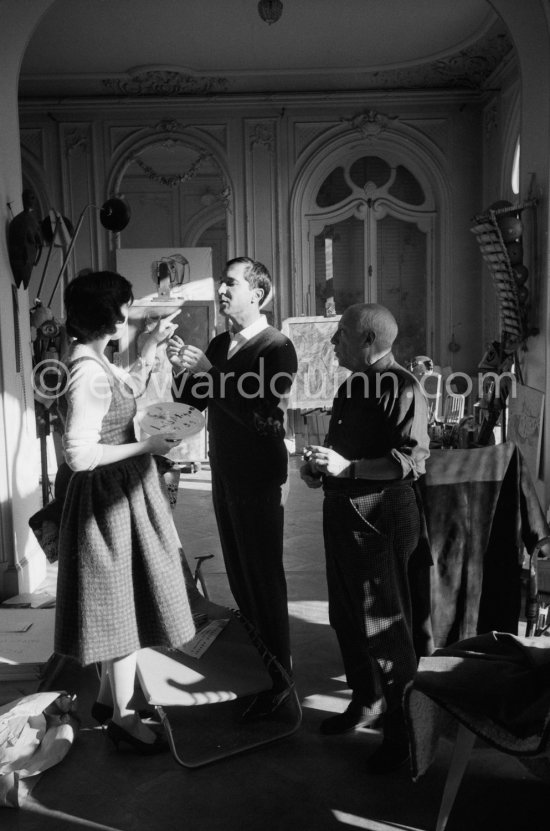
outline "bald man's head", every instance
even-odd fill
[[[366,335],[371,332],[374,337],[372,343],[377,351],[387,351],[391,349],[398,333],[398,327],[395,318],[387,308],[378,304],[367,303],[351,305],[343,314],[348,315],[362,333]]]
[[[336,356],[341,365],[353,371],[358,371],[374,363],[380,358],[390,352],[398,331],[397,324],[394,317],[388,309],[378,304],[354,304],[346,309],[341,318],[338,329],[332,339]]]

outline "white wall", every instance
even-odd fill
[[[539,201],[536,211],[537,238],[534,254],[530,262],[525,263],[530,270],[530,278],[536,282],[540,289],[537,293],[537,305],[533,308],[532,323],[540,328],[540,334],[528,340],[529,350],[524,359],[524,376],[526,384],[544,392],[546,397],[546,411],[542,469],[537,486],[544,509],[548,508],[549,491],[546,484],[550,479],[550,380],[548,370],[550,356],[548,272],[549,263],[548,198],[550,177],[550,4],[544,0],[531,0],[527,3],[519,3],[515,0],[489,0],[491,4],[507,25],[519,55],[521,88],[521,152],[520,199],[528,198],[530,183],[535,176]]]
[[[9,263],[6,234],[1,233],[0,241],[0,385],[3,390],[0,417],[0,597],[33,588],[45,577],[45,559],[28,526],[27,519],[40,504],[39,478],[40,468],[39,442],[36,437],[31,381],[30,336],[27,292],[22,287],[12,296],[14,282]],[[0,0],[0,53],[2,57],[2,70],[0,74],[0,103],[3,127],[0,131],[0,212],[3,228],[7,230],[11,217],[8,202],[15,216],[22,209],[21,196],[22,189],[17,91],[21,59],[32,31],[53,0],[35,0],[31,3],[18,0]],[[20,346],[16,337],[16,328],[20,330]],[[14,311],[14,298],[19,308],[18,313]]]

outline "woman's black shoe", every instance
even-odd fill
[[[91,715],[99,724],[103,724],[113,717],[113,707],[98,701],[93,703],[91,710]],[[138,710],[139,717],[144,720],[149,719],[158,720],[157,715],[154,710],[146,709]]]
[[[114,722],[110,721],[107,726],[106,732],[118,751],[120,743],[126,743],[130,747],[132,751],[140,755],[155,755],[169,750],[168,743],[164,737],[159,734],[156,735],[155,740],[151,743],[144,742],[136,737]]]

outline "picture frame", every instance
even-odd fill
[[[286,318],[282,323],[281,330],[294,344],[298,360],[298,371],[290,395],[289,408],[302,410],[327,409],[332,407],[333,400],[339,386],[349,376],[349,371],[338,365],[331,339],[337,329],[340,315],[330,317],[318,316]]]

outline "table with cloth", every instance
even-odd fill
[[[457,737],[436,825],[437,831],[444,829],[476,736],[505,752],[533,761],[548,752],[550,741],[550,640],[544,637],[530,638],[518,636],[522,591],[522,570],[525,549],[534,561],[542,541],[550,535],[529,470],[517,446],[510,442],[490,447],[455,450],[434,450],[426,466],[426,473],[416,488],[425,517],[423,549],[417,556],[417,566],[410,576],[415,598],[416,636],[420,661],[416,676],[406,689],[404,705],[411,743],[411,772],[415,781],[427,771],[433,761],[440,736]],[[427,579],[426,552],[430,549],[433,563]]]
[[[487,631],[495,630],[517,634],[521,607],[521,583],[524,549],[531,553],[540,539],[549,535],[548,527],[525,461],[514,443],[508,442],[499,445],[480,448],[432,451],[426,465],[426,473],[417,486],[425,520],[424,552],[417,560],[421,567],[411,577],[414,587],[417,640],[425,642],[418,649],[419,656],[431,654],[433,646],[442,647]],[[434,564],[429,570],[424,567],[428,548]],[[433,633],[433,643],[428,642]]]

